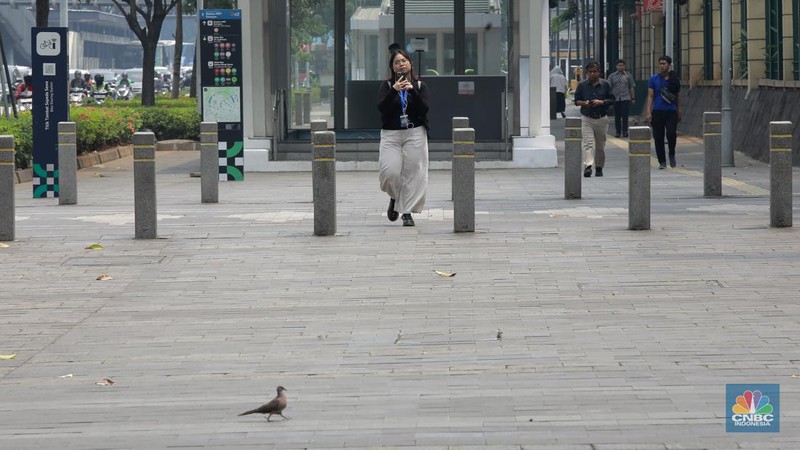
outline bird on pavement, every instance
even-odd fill
[[[282,412],[287,406],[287,398],[283,391],[287,390],[281,386],[277,386],[277,396],[267,403],[257,408],[238,414],[242,416],[256,413],[261,414],[268,414],[267,419],[269,423],[271,416],[276,414],[285,419],[290,419],[282,414]]]

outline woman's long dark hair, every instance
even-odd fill
[[[393,67],[393,61],[397,55],[401,55],[409,62],[410,68],[408,75],[410,75],[411,79],[415,81],[419,79],[419,78],[414,70],[414,66],[413,61],[411,56],[408,52],[400,48],[396,48],[391,50],[388,64],[389,70],[389,76],[386,80],[394,80],[395,74]]]

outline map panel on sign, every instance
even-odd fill
[[[204,95],[202,96],[203,102],[203,120],[209,122],[241,122],[241,96],[239,87],[203,87]]]

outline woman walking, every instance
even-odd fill
[[[387,212],[388,219],[393,222],[402,214],[403,226],[415,226],[411,213],[421,213],[425,203],[428,179],[428,145],[427,132],[429,128],[427,116],[428,108],[427,87],[414,72],[410,54],[395,44],[389,47],[391,55],[389,61],[390,74],[385,83],[381,84],[377,103],[382,123],[379,158],[380,171],[379,176],[380,188],[390,196]]]

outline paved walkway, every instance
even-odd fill
[[[131,158],[84,170],[79,175],[79,206],[57,206],[57,200],[30,199],[30,183],[17,186],[17,240],[0,251],[0,354],[17,353],[16,359],[0,360],[0,447],[6,449],[64,449],[418,447],[443,448],[668,449],[800,449],[800,229],[769,229],[768,167],[736,154],[736,167],[725,169],[724,198],[707,199],[702,196],[702,152],[697,142],[681,138],[677,169],[652,171],[652,231],[627,231],[627,157],[623,140],[612,138],[604,178],[583,179],[583,200],[563,200],[563,168],[535,170],[482,170],[477,173],[477,233],[453,234],[449,171],[431,171],[427,209],[410,229],[385,220],[386,200],[372,171],[338,173],[338,236],[313,237],[310,173],[247,174],[245,182],[220,184],[220,204],[200,205],[200,180],[187,174],[200,169],[198,152],[158,153],[159,240],[134,241]],[[725,383],[780,383],[782,432],[775,434],[725,433]],[[278,384],[288,389],[290,420],[268,423],[259,416],[236,417],[272,397]],[[563,138],[563,120],[554,121],[554,133]],[[456,272],[455,278],[440,278],[433,270]],[[105,377],[116,382],[110,386],[95,385]],[[84,249],[97,242],[102,250]],[[114,279],[96,281],[102,273]]]

